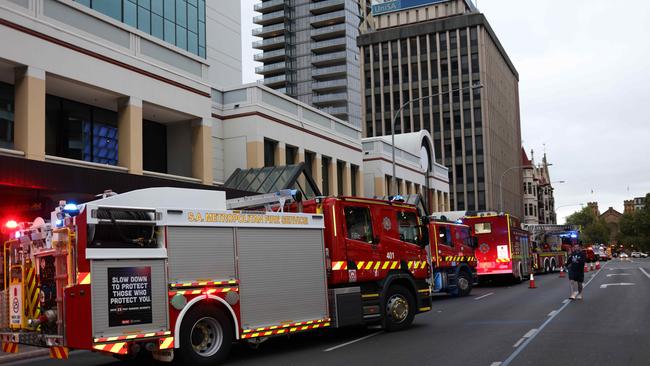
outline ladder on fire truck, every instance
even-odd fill
[[[230,210],[244,209],[245,208],[264,207],[268,211],[272,211],[276,206],[280,212],[284,212],[284,208],[285,204],[294,201],[298,202],[300,200],[296,197],[300,194],[296,190],[288,189],[283,189],[277,192],[244,197],[226,200],[226,208]]]

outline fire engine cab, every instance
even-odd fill
[[[431,259],[433,270],[432,284],[434,292],[446,292],[456,296],[466,296],[470,294],[473,287],[478,282],[477,271],[477,262],[473,251],[477,244],[476,237],[472,236],[469,226],[456,222],[447,221],[445,217],[433,214],[430,219],[428,227],[430,242]]]
[[[150,188],[119,194],[106,194],[100,199],[80,205],[62,203],[53,214],[51,224],[39,219],[19,230],[4,246],[7,286],[0,294],[3,303],[0,335],[5,349],[16,349],[18,343],[49,347],[52,358],[67,358],[68,349],[82,349],[108,353],[121,357],[129,357],[145,349],[161,362],[177,359],[188,365],[211,365],[224,361],[233,341],[261,342],[271,336],[287,335],[308,330],[359,324],[378,324],[389,330],[407,329],[416,314],[431,310],[427,277],[430,273],[426,251],[427,242],[415,206],[354,197],[324,198],[298,203],[294,192],[287,191],[226,201],[224,192],[173,188]],[[304,212],[287,212],[284,208],[304,206]]]

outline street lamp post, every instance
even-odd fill
[[[410,100],[404,103],[395,113],[392,120],[391,129],[392,160],[392,177],[391,182],[393,186],[395,194],[399,196],[399,188],[397,184],[396,173],[395,142],[395,128],[397,117],[402,113],[403,109],[412,103],[428,98],[433,98],[445,93],[453,93],[458,91],[462,91],[468,89],[479,89],[484,86],[481,84],[473,84],[473,85],[466,87],[448,91],[446,92],[439,92],[432,95],[424,96]],[[428,181],[428,175],[425,179]]]

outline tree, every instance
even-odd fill
[[[597,243],[608,243],[610,236],[610,229],[603,219],[599,218],[589,207],[582,208],[582,210],[575,212],[566,218],[566,224],[577,225],[581,227],[581,238],[584,243],[592,244]]]
[[[620,224],[620,233],[617,240],[625,246],[630,248],[634,245],[634,249],[650,251],[650,193],[645,196],[645,205],[643,209],[629,213],[624,214]]]

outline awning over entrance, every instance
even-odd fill
[[[250,192],[256,192],[262,194],[276,192],[283,189],[297,189],[308,199],[321,195],[319,188],[305,167],[305,163],[301,163],[293,165],[270,167],[243,169],[236,169],[227,180],[224,185],[224,188]]]

